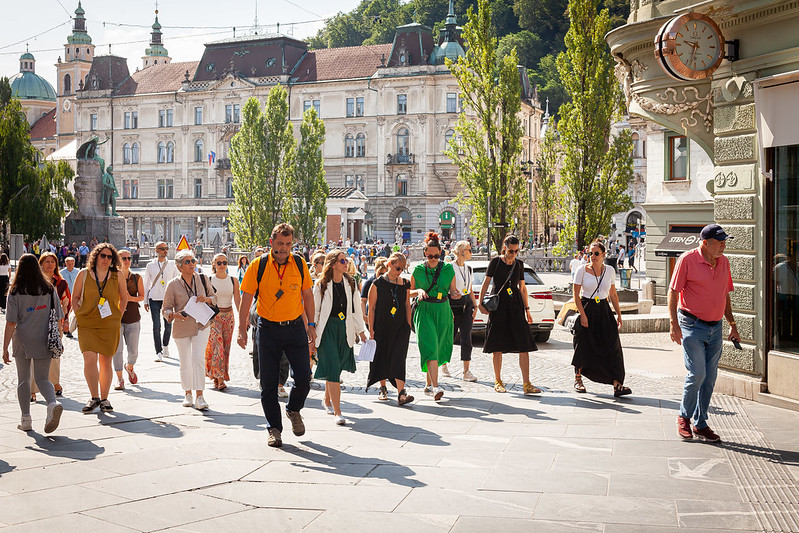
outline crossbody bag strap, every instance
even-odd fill
[[[167,265],[169,260],[167,259],[164,263],[163,267],[161,267],[158,274],[154,279],[151,285],[150,290],[154,287],[159,277],[162,277],[164,271]]]
[[[499,294],[501,291],[505,286],[511,279],[515,270],[517,262],[517,260],[514,260],[514,263],[511,268],[507,278],[506,280],[499,288],[495,293],[495,294]]]
[[[432,283],[426,292],[429,293],[431,289],[436,286],[440,273],[441,272],[443,263],[439,261],[439,263],[438,267],[437,267],[433,277]]]

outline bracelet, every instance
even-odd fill
[[[731,326],[736,325],[736,321],[734,320],[730,321],[728,321],[728,324]]]
[[[524,308],[526,309],[524,310],[529,310],[530,309],[529,306]]]
[[[308,322],[308,327],[315,327],[316,325],[316,323],[312,322]]]

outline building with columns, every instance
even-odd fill
[[[708,201],[695,209],[675,202],[671,210],[666,206],[647,206],[648,262],[656,262],[655,250],[676,231],[692,230],[716,220],[735,238],[727,243],[726,254],[731,264],[735,288],[730,298],[744,349],[738,350],[725,340],[717,390],[767,402],[796,406],[799,395],[799,283],[797,272],[797,245],[799,241],[799,111],[799,1],[737,0],[696,2],[687,0],[633,0],[628,24],[610,32],[607,37],[631,111],[663,127],[657,142],[650,137],[647,150],[663,152],[665,163],[662,182],[655,184],[650,174],[647,187],[660,186],[665,196],[677,197],[696,187],[702,178],[693,171],[705,153],[714,170],[706,188]],[[664,265],[665,281],[670,277],[669,265]]]

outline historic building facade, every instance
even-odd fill
[[[698,3],[686,0],[634,0],[628,24],[610,32],[606,38],[618,63],[617,74],[623,84],[631,112],[667,128],[658,148],[667,151],[665,175],[686,174],[686,178],[663,184],[663,191],[699,190],[692,172],[696,144],[708,155],[714,167],[708,193],[712,213],[702,204],[689,216],[674,217],[675,223],[698,226],[716,220],[735,238],[726,245],[735,284],[732,303],[744,350],[738,350],[726,341],[723,349],[720,387],[724,391],[765,401],[789,403],[799,399],[799,282],[796,259],[799,236],[799,132],[799,32],[799,1],[712,0]],[[654,206],[648,206],[649,260],[653,260],[659,237],[675,230],[666,206],[654,217]],[[690,153],[690,161],[680,157],[683,152]],[[650,137],[650,154],[654,144]],[[675,211],[686,209],[680,204]]]
[[[438,40],[429,27],[414,23],[398,28],[392,44],[329,49],[309,50],[305,42],[280,34],[246,36],[207,44],[199,61],[172,63],[161,39],[161,27],[157,20],[141,68],[130,74],[125,58],[105,56],[94,57],[76,96],[76,130],[81,143],[93,135],[110,140],[100,151],[113,168],[120,194],[117,211],[126,218],[129,238],[177,240],[181,235],[210,242],[218,235],[223,243],[232,239],[226,229],[227,206],[232,199],[230,163],[230,140],[240,127],[242,105],[252,96],[264,103],[271,88],[282,83],[289,95],[290,117],[298,133],[303,111],[314,106],[326,125],[326,138],[323,149],[327,182],[338,194],[329,205],[324,239],[372,239],[420,241],[427,230],[435,230],[454,240],[469,236],[469,213],[453,201],[459,191],[456,166],[440,152],[455,134],[454,127],[461,108],[456,81],[444,64],[444,58],[456,59],[464,53],[454,13],[450,13]],[[542,112],[527,78],[520,72],[523,88],[524,160],[536,158]]]

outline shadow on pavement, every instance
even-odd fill
[[[0,461],[0,478],[4,474],[8,473],[16,469],[16,465],[12,465],[5,461],[1,460]]]
[[[232,413],[228,412],[224,413],[211,411],[207,411],[203,413],[203,419],[224,427],[233,427],[256,431],[264,431],[266,428],[266,420],[264,416],[244,413]]]
[[[81,461],[86,461],[95,459],[105,452],[105,448],[101,447],[88,440],[77,440],[62,436],[50,436],[46,437],[38,435],[37,442],[39,447],[27,446],[25,448],[31,451],[46,454],[47,456],[68,458]]]
[[[799,466],[799,453],[792,451],[788,451],[728,441],[722,441],[719,446],[730,451],[748,455],[765,459],[771,462],[776,463],[783,464],[787,466]],[[714,443],[708,443],[709,446]]]
[[[450,444],[442,439],[441,436],[431,431],[423,429],[418,427],[401,424],[388,420],[375,418],[358,418],[356,423],[351,426],[352,431],[358,432],[372,436],[391,439],[401,441],[408,441],[415,437],[420,436],[431,438],[434,442],[426,442],[427,445],[434,446],[449,446]],[[375,424],[361,424],[365,422]]]

